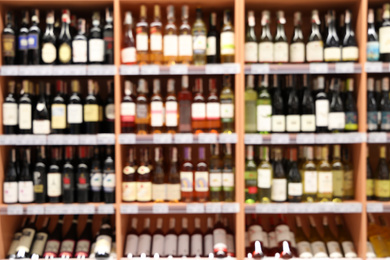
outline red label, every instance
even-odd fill
[[[134,115],[130,115],[128,116],[121,116],[121,122],[133,122],[135,121],[135,117]]]
[[[258,192],[258,188],[256,187],[248,187],[248,193],[251,194],[256,194]]]

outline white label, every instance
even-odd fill
[[[316,241],[311,243],[311,246],[314,258],[326,258],[328,257],[326,249],[324,242],[320,241]]]
[[[317,172],[315,171],[304,171],[304,190],[305,188],[304,193],[317,193]]]
[[[193,48],[194,52],[200,53],[204,53],[205,49],[206,51],[207,40],[205,35],[198,35],[194,37],[193,38]]]
[[[258,178],[257,183],[258,181],[258,187],[261,188],[269,188],[271,187],[271,183],[272,173],[270,169],[259,169],[257,170],[258,174]]]
[[[141,236],[140,234],[138,246],[137,255],[142,255],[140,254],[145,253],[147,257],[148,256],[150,255],[150,251],[151,245],[152,240],[151,235],[147,234],[142,234]]]
[[[305,44],[303,43],[294,43],[290,45],[290,62],[295,63],[301,63],[305,62]]]
[[[221,114],[221,118],[233,118],[234,116],[234,105],[232,104],[228,104],[222,103],[220,106]]]
[[[107,235],[99,235],[96,240],[95,253],[96,254],[97,252],[104,253],[108,253],[108,255],[111,251],[112,241],[112,237]]]
[[[302,196],[302,183],[288,183],[288,195],[293,196]]]
[[[76,63],[86,63],[87,61],[87,41],[85,40],[73,40],[72,44],[73,56],[73,62]]]
[[[44,251],[46,242],[48,237],[48,234],[44,232],[40,232],[38,233],[37,233],[31,250],[31,254],[33,254],[42,255]]]
[[[301,115],[301,131],[304,132],[314,132],[316,128],[315,121],[315,115]]]
[[[332,193],[333,191],[332,172],[320,172],[322,171],[318,172],[318,192],[321,193]]]
[[[273,115],[271,116],[272,124],[272,132],[285,132],[285,122],[286,124],[285,116],[283,115]]]
[[[164,56],[177,56],[178,54],[178,42],[177,35],[164,35]]]
[[[195,191],[200,192],[207,192],[209,189],[209,173],[206,171],[196,171],[195,174]]]
[[[323,42],[321,41],[315,41],[311,42],[308,42],[306,46],[306,53],[307,61],[310,62],[322,62],[323,60]]]
[[[328,125],[329,130],[338,129],[344,129],[345,127],[345,113],[343,112],[330,112],[329,115],[329,127]]]
[[[18,182],[4,182],[3,185],[3,189],[4,189],[3,193],[3,197],[4,203],[17,203],[18,201]]]
[[[214,229],[213,233],[214,241],[214,251],[227,251],[226,231],[227,230],[220,228],[216,228],[218,229]]]
[[[257,108],[257,131],[263,132],[267,132],[271,131],[271,124],[272,106],[270,105],[258,105]]]
[[[210,173],[210,187],[221,187],[222,185],[222,174],[220,173]]]
[[[128,47],[123,49],[122,48],[121,55],[123,64],[124,63],[135,63],[136,61],[136,51],[135,47]]]
[[[33,181],[19,181],[18,186],[18,191],[19,202],[22,203],[32,203],[34,200]]]
[[[18,122],[18,108],[16,103],[3,103],[3,125],[10,126],[16,126]]]
[[[328,126],[329,112],[329,101],[327,100],[318,100],[315,102],[316,120],[316,126],[321,127],[326,127]]]
[[[47,178],[47,193],[49,197],[57,197],[61,195],[61,174],[59,173],[48,173]]]
[[[137,200],[136,199],[137,189],[136,182],[122,182],[122,200],[128,202]]]
[[[202,246],[203,242],[202,235],[200,234],[195,234],[191,236],[191,256],[202,256],[203,254],[203,250]]]
[[[126,238],[125,251],[123,252],[125,252],[124,256],[126,257],[129,255],[131,255],[133,257],[137,255],[137,250],[138,246],[139,238],[137,235],[133,234],[128,234]]]
[[[153,257],[156,253],[162,256],[164,252],[164,236],[160,234],[155,234],[154,236],[153,234],[152,251],[152,255]]]
[[[289,59],[288,52],[288,43],[284,42],[276,42],[274,45],[274,62],[288,62],[288,57]]]
[[[32,109],[31,104],[19,104],[19,129],[25,130],[33,128],[32,127]]]
[[[136,47],[137,51],[148,51],[148,34],[146,33],[138,33],[136,36]]]
[[[152,187],[152,199],[153,201],[160,200],[165,200],[166,188],[165,184],[154,184],[153,182]]]
[[[358,48],[355,46],[352,46],[348,47],[343,47],[342,50],[342,60],[345,61],[354,61],[358,60],[359,54]]]
[[[259,225],[251,225],[248,230],[249,240],[250,243],[257,241],[263,241],[263,231],[261,226]]]
[[[151,102],[151,126],[154,127],[159,127],[163,126],[163,103],[160,101],[155,101]]]
[[[126,102],[122,102],[124,103],[121,103],[121,116],[135,116],[135,103]]]
[[[287,132],[300,132],[301,129],[300,124],[300,115],[287,115],[286,118],[287,125],[286,128]]]
[[[221,55],[234,55],[235,53],[234,33],[235,32],[222,32],[220,36],[220,45]]]
[[[190,35],[180,35],[179,38],[179,56],[192,56],[192,36]]]
[[[108,174],[104,174],[103,181],[103,186],[105,191],[112,192],[114,190],[115,186],[116,179],[115,178],[115,174],[113,173],[106,173]]]
[[[290,230],[288,226],[286,225],[279,225],[275,228],[276,238],[277,243],[279,243],[285,241],[290,241]]]
[[[114,104],[107,104],[107,106],[105,108],[105,114],[106,118],[110,120],[114,120],[115,118],[115,108]]]
[[[341,59],[341,48],[339,47],[328,47],[324,49],[324,60],[327,61],[340,61]]]
[[[42,61],[47,64],[52,63],[56,60],[57,56],[57,50],[55,46],[51,43],[44,43],[42,47],[41,53]]]
[[[220,119],[220,111],[221,113],[220,103],[216,102],[210,102],[206,104],[206,118],[208,119],[215,120]]]
[[[60,253],[64,252],[68,253],[73,254],[75,243],[75,241],[73,240],[63,240],[61,244]]]
[[[176,256],[177,254],[177,235],[173,234],[167,234],[165,238],[165,247],[164,256]]]
[[[50,121],[48,120],[33,120],[33,134],[50,134]]]
[[[206,117],[206,107],[205,103],[192,103],[191,110],[191,115],[193,120],[204,120]]]
[[[150,45],[151,51],[162,51],[162,37],[161,33],[152,33],[150,37]]]
[[[380,47],[379,45],[380,53],[390,53],[390,27],[386,26],[384,27],[380,27],[379,32],[379,41]]]
[[[137,182],[137,200],[140,201],[151,201],[152,197],[152,186],[151,182]]]
[[[188,234],[180,234],[178,238],[178,256],[188,256],[189,254],[189,239],[190,239]]]
[[[103,62],[104,60],[104,40],[102,39],[90,39],[89,42],[89,61],[92,62]]]
[[[230,172],[224,172],[222,175],[222,186],[225,187],[234,187],[234,174]]]
[[[252,62],[254,63],[258,61],[258,44],[255,42],[246,42],[245,45],[245,62]]]
[[[285,179],[274,179],[272,180],[271,195],[271,199],[274,201],[286,201],[287,199],[287,180]]]
[[[205,235],[204,240],[204,255],[208,256],[211,253],[213,253],[213,234],[207,234],[209,235]]]
[[[299,258],[312,258],[313,256],[310,244],[308,241],[300,241],[302,242],[298,242],[297,245],[298,254]]]
[[[81,124],[83,121],[83,109],[82,104],[68,104],[67,109],[67,122],[70,124]]]
[[[179,201],[181,197],[181,188],[180,184],[167,184],[166,190],[167,192],[166,197],[168,201]]]
[[[356,251],[354,247],[354,244],[350,241],[344,241],[341,243],[345,258],[356,258],[358,257]]]
[[[209,36],[211,37],[207,37],[207,48],[206,50],[207,56],[211,56],[216,55],[216,37],[214,36]]]
[[[193,190],[193,172],[187,171],[189,172],[183,171],[180,172],[181,186],[181,191],[186,192],[192,192]]]
[[[177,113],[178,115],[178,105],[176,101],[167,101],[166,104],[165,112],[165,116],[166,126],[169,127],[176,127],[178,122]]]
[[[342,258],[343,256],[341,252],[341,250],[338,242],[334,241],[329,241],[328,243],[327,241],[327,246],[330,258]]]
[[[259,58],[259,62],[269,62],[269,63],[274,61],[274,46],[272,42],[262,42],[260,43],[259,44],[259,54],[258,52]]]

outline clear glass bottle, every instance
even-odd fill
[[[167,8],[167,18],[168,22],[165,27],[164,32],[164,46],[163,50],[164,58],[164,63],[169,65],[173,65],[177,63],[178,61],[178,41],[177,28],[175,24],[175,10],[173,5],[169,5]]]
[[[154,19],[152,23],[150,25],[150,61],[151,63],[159,65],[163,63],[163,50],[162,31],[161,14],[161,10],[160,5],[154,5]]]
[[[140,8],[140,17],[139,21],[136,25],[136,44],[137,60],[138,64],[143,65],[149,63],[149,45],[148,32],[149,26],[147,20],[147,9],[146,5],[141,5]]]
[[[191,27],[188,22],[189,16],[189,6],[187,5],[183,5],[182,8],[182,24],[181,24],[179,29],[178,50],[178,58],[180,63],[185,64],[191,64],[193,59],[193,41]]]
[[[235,37],[234,28],[232,24],[232,12],[229,10],[225,10],[224,13],[223,26],[221,30],[220,47],[221,58],[221,63],[231,63],[235,61]]]
[[[205,24],[203,20],[203,16],[202,9],[197,7],[196,12],[196,19],[193,25],[192,31],[193,49],[193,59],[194,65],[205,65],[206,63],[207,55],[206,57],[207,37],[206,39],[207,33],[207,29]]]

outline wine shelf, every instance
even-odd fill
[[[361,65],[358,63],[342,62],[337,63],[322,63],[300,64],[257,64],[245,65],[245,74],[357,74],[361,73],[362,69]]]
[[[4,145],[8,146],[15,145],[21,146],[28,145],[115,145],[115,134],[106,134],[88,135],[90,134],[82,135],[46,135],[34,135],[0,135],[0,145]]]
[[[117,74],[117,67],[114,65],[51,65],[33,65],[29,66],[17,65],[10,66],[2,66],[0,71],[2,76],[113,76]]]
[[[390,211],[390,202],[372,202],[368,201],[366,207],[367,212],[370,213],[389,213]]]
[[[233,144],[237,143],[237,134],[221,134],[203,133],[198,135],[190,134],[150,134],[146,135],[126,134],[119,134],[119,143],[122,144],[197,144],[222,143],[231,143]]]
[[[388,62],[365,62],[365,71],[368,73],[386,73],[390,72],[390,63]]]
[[[233,203],[223,202],[210,202],[206,203],[127,203],[129,204],[122,203],[120,207],[120,213],[123,214],[198,214],[223,213],[228,214],[239,213],[240,209],[239,203],[231,202]]]
[[[282,203],[284,204],[276,203],[260,203],[245,205],[245,213],[252,213],[273,214],[277,213],[281,214],[285,213],[290,214],[301,213],[306,214],[329,213],[362,213],[362,203],[356,202],[346,202],[338,203],[328,202],[326,203]]]
[[[348,133],[326,134],[268,134],[264,135],[260,134],[245,134],[245,144],[249,145],[264,144],[340,144],[357,143],[361,143],[366,142],[367,137],[366,133],[357,132],[355,133]]]
[[[0,214],[5,215],[60,215],[58,214],[68,215],[79,214],[77,215],[86,214],[115,214],[115,204],[91,203],[88,204],[49,204],[17,205],[5,205],[0,207]]]

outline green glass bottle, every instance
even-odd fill
[[[234,200],[234,185],[235,181],[234,166],[233,167],[234,161],[232,155],[232,145],[228,142],[225,146],[225,151],[223,159],[222,177],[222,181],[223,197],[225,202],[233,202]]]
[[[207,33],[207,29],[203,20],[202,8],[197,8],[196,11],[196,19],[194,24],[192,28],[193,51],[193,59],[194,65],[205,65],[206,63],[206,48],[207,38],[206,40]]]
[[[256,173],[257,168],[256,164],[254,160],[254,148],[251,144],[247,146],[247,151],[245,169],[245,202],[248,203],[255,203],[257,199],[257,194],[258,190],[257,183],[257,171]]]
[[[333,175],[331,166],[328,160],[329,153],[328,146],[324,146],[322,147],[321,148],[321,158],[317,165],[318,179],[318,185],[317,200],[323,202],[332,201],[333,195]]]
[[[358,129],[358,115],[355,98],[354,97],[354,79],[349,77],[346,81],[347,93],[346,91],[345,102],[345,131],[350,132],[357,131]]]
[[[275,161],[273,165],[274,170],[273,173],[272,183],[271,194],[271,200],[274,202],[283,202],[287,201],[287,178],[282,162],[282,152],[281,148],[276,148],[274,149],[275,153]]]
[[[220,95],[220,101],[221,103],[220,108],[221,114],[220,112],[222,127],[222,132],[225,133],[233,133],[234,131],[234,93],[231,87],[231,77],[229,76],[224,76],[223,81],[223,88]]]
[[[257,128],[257,118],[256,111],[257,93],[254,89],[254,76],[252,75],[248,75],[247,78],[247,84],[245,92],[245,132],[248,133],[255,133]]]
[[[209,168],[210,176],[209,174],[210,188],[210,201],[214,202],[218,202],[221,201],[222,191],[222,167],[220,158],[219,153],[219,144],[211,144],[211,155],[209,164]]]
[[[260,202],[264,202],[266,203],[271,201],[271,189],[273,173],[273,169],[271,164],[269,161],[269,148],[266,146],[262,146],[264,147],[260,147],[260,162],[257,167],[257,177],[258,195],[258,199]]]
[[[341,149],[340,145],[334,145],[333,148],[332,172],[333,184],[333,202],[341,202],[343,197],[343,187],[344,175],[343,166],[340,155],[341,151]]]
[[[317,185],[317,181],[318,175],[315,162],[313,161],[314,153],[313,147],[309,146],[305,148],[306,160],[302,165],[301,169],[301,173],[303,186],[303,200],[301,201],[310,202],[314,202],[316,199],[317,189],[318,191]]]
[[[346,200],[350,200],[354,199],[354,174],[350,156],[350,151],[348,148],[344,148],[342,153],[343,159],[344,180],[343,183],[343,199]]]
[[[381,145],[380,150],[380,156],[377,168],[377,172],[374,185],[375,187],[375,198],[380,201],[389,201],[390,199],[390,178],[388,166],[386,162],[386,147]]]
[[[257,101],[257,131],[263,134],[267,134],[271,132],[271,126],[272,106],[271,97],[269,92],[268,91],[268,75],[264,75],[262,79],[261,84],[259,90]]]

